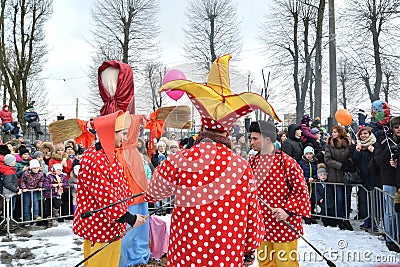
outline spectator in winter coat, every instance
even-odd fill
[[[3,181],[3,194],[6,199],[11,197],[11,203],[10,214],[6,214],[6,216],[12,216],[13,212],[15,208],[16,199],[16,195],[21,195],[22,191],[18,185],[18,178],[14,167],[16,163],[16,159],[14,155],[8,154],[4,157],[4,165],[0,165],[0,173],[4,174]]]
[[[63,167],[61,164],[57,163],[52,166],[51,171],[44,180],[43,185],[44,190],[45,188],[44,197],[44,217],[51,217],[56,218],[60,217],[60,211],[59,211],[61,204],[61,198],[63,194],[65,188],[69,188],[68,182],[64,173],[62,173]],[[53,221],[49,221],[49,226],[53,226]]]
[[[352,154],[354,149],[351,138],[348,136],[346,130],[342,127],[337,125],[332,128],[332,136],[329,138],[325,148],[325,154],[324,159],[329,175],[329,181],[335,183],[341,183],[336,186],[336,202],[337,216],[343,218],[343,220],[339,225],[340,229],[344,230],[344,229],[352,231],[353,229],[348,219],[350,212],[350,206],[351,186],[343,185],[344,180],[343,177],[345,172],[355,171],[352,159]]]
[[[301,120],[301,124],[300,125],[302,133],[301,139],[302,139],[303,144],[304,144],[312,140],[316,140],[317,138],[318,137],[310,132],[311,128],[310,127],[312,122],[310,116],[306,115],[304,115]]]
[[[335,200],[334,185],[330,184],[327,184],[328,180],[328,174],[326,170],[326,165],[322,163],[318,164],[317,175],[318,179],[316,185],[316,203],[319,207],[320,211],[318,213],[323,216],[335,217]],[[324,227],[329,226],[336,227],[339,222],[337,219],[322,217],[321,222],[322,220]]]
[[[394,197],[398,189],[395,177],[399,167],[399,156],[400,134],[400,117],[393,117],[390,121],[390,130],[386,133],[388,137],[387,139],[384,133],[377,133],[377,140],[375,150],[374,159],[377,165],[379,165],[380,175],[383,186],[383,191]],[[399,252],[399,249],[389,237],[398,238],[400,234],[398,226],[400,221],[400,213],[396,213],[393,201],[391,198],[385,195],[384,198],[384,217],[386,237],[386,244],[389,250]]]
[[[304,146],[311,146],[314,150],[314,155],[318,160],[319,163],[323,163],[324,161],[324,153],[325,153],[324,149],[324,145],[322,142],[321,137],[321,133],[319,129],[317,128],[313,128],[309,131],[314,135],[317,136],[317,139],[307,139],[306,144],[305,142]]]
[[[44,159],[43,159],[46,165],[49,166],[49,162],[52,157],[52,155],[54,152],[54,147],[52,143],[50,142],[43,142],[40,147],[40,151],[43,152],[44,156]],[[50,167],[49,168],[50,170]]]
[[[8,105],[4,105],[2,110],[0,112],[0,116],[3,129],[1,129],[5,132],[9,132],[13,131],[14,127],[13,124],[14,120],[12,116],[12,114],[9,109],[9,107]]]
[[[306,180],[308,189],[310,194],[309,194],[311,205],[311,210],[314,210],[315,206],[315,186],[313,183],[317,178],[317,168],[318,160],[315,156],[314,154],[314,150],[311,146],[307,146],[304,150],[304,154],[299,162],[299,164],[303,171],[305,180]],[[317,223],[314,217],[310,218],[305,217],[303,218],[306,224],[315,224]]]
[[[36,138],[37,139],[41,138],[40,137],[39,135],[43,134],[43,133],[40,128],[39,117],[37,113],[34,108],[35,107],[29,107],[27,111],[24,114],[24,120],[28,123],[28,127],[30,127],[34,130]]]
[[[21,188],[23,192],[23,220],[28,221],[32,219],[31,214],[31,206],[33,211],[33,220],[41,220],[41,217],[39,215],[39,201],[40,193],[39,189],[43,188],[44,175],[42,171],[40,171],[40,162],[36,159],[32,159],[29,163],[29,170],[25,171],[21,177]]]
[[[365,222],[359,227],[364,228],[371,228],[371,221],[370,214],[368,214],[368,210],[372,210],[371,209],[371,195],[372,193],[374,176],[373,171],[373,155],[375,148],[376,138],[372,132],[370,127],[363,127],[358,131],[356,135],[357,139],[356,148],[353,153],[352,157],[355,165],[358,170],[360,170],[360,174],[362,179],[362,184],[364,188],[358,190],[359,215],[359,219],[365,219]],[[369,209],[368,208],[368,202],[369,204]]]
[[[303,154],[303,145],[301,141],[301,137],[302,133],[301,128],[299,125],[295,124],[291,124],[288,128],[287,140],[282,143],[282,151],[284,152],[293,158],[297,161],[301,160],[301,158]]]
[[[16,160],[17,162],[15,166],[17,176],[20,178],[24,172],[28,170],[29,168],[29,162],[31,159],[30,153],[28,149],[23,145],[22,145],[18,148],[19,154],[16,155]]]

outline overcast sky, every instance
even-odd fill
[[[76,98],[79,98],[79,117],[87,120],[85,98],[89,80],[86,75],[90,61],[91,48],[85,40],[90,38],[91,16],[90,12],[94,0],[55,0],[52,18],[47,22],[46,36],[49,47],[49,52],[43,74],[48,92],[50,111],[55,116],[61,113],[68,118],[75,117]],[[185,19],[185,12],[188,1],[184,0],[160,0],[160,23],[162,30],[160,38],[162,52],[161,61],[170,68],[185,62],[182,51],[183,34],[182,29]],[[267,1],[258,0],[238,1],[238,14],[242,21],[243,46],[240,63],[232,59],[232,63],[245,73],[250,69],[257,69],[258,73],[264,64],[260,56],[260,45],[257,41],[258,25],[268,10]]]

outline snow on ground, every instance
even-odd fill
[[[36,231],[23,230],[16,234],[11,235],[12,242],[6,242],[7,238],[4,235],[0,244],[1,258],[1,262],[0,266],[40,266],[44,267],[65,266],[74,266],[83,259],[82,244],[82,239],[75,239],[72,233],[72,222],[61,223],[56,227],[45,229],[34,226],[30,227]],[[360,230],[354,223],[355,231],[342,231],[337,228],[329,227],[324,227],[320,225],[304,225],[305,233],[304,237],[310,242],[322,253],[328,258],[332,260],[337,266],[377,266],[387,264],[400,265],[400,255],[387,250],[384,240],[376,235]],[[299,247],[300,266],[327,266],[322,257],[318,256],[314,250],[302,240],[300,238]],[[254,267],[259,266],[255,263]]]

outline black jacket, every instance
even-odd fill
[[[303,154],[303,150],[304,148],[302,143],[301,138],[296,138],[295,135],[295,131],[300,128],[300,126],[296,124],[290,124],[288,128],[288,135],[287,133],[288,138],[282,144],[282,151],[284,152],[293,158],[298,162],[301,160]]]

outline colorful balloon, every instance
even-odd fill
[[[185,74],[181,71],[177,69],[171,69],[167,71],[162,81],[162,83],[163,85],[171,81],[178,80],[186,80],[186,78]],[[184,93],[183,91],[179,90],[169,90],[165,92],[170,98],[176,101],[182,97]]]
[[[345,126],[349,126],[352,122],[352,116],[350,112],[348,110],[344,109],[339,109],[335,114],[336,121]]]

